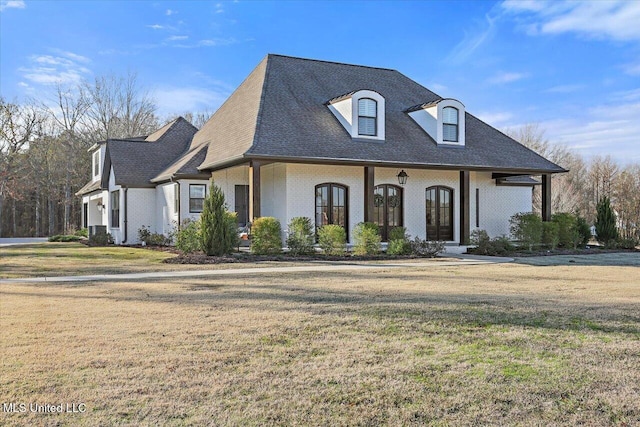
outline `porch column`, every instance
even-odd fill
[[[543,174],[542,177],[542,221],[551,221],[551,174]]]
[[[470,233],[470,171],[460,171],[460,188],[459,192],[460,196],[460,245],[468,244]]]
[[[374,222],[373,212],[374,210],[374,183],[375,167],[364,167],[364,221],[369,222]]]
[[[252,222],[261,216],[260,209],[260,196],[261,192],[260,181],[260,171],[261,163],[257,161],[251,161],[249,167],[249,221]]]

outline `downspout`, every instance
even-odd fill
[[[181,186],[179,181],[174,181],[174,177],[170,177],[170,182],[174,183],[177,186],[175,191],[177,191],[177,212],[178,220],[177,229],[180,230],[181,228]],[[174,193],[174,201],[176,197]]]
[[[127,210],[128,194],[128,188],[124,187],[124,217],[124,234],[122,244],[126,244],[127,240],[127,235],[128,223],[127,214],[128,208]]]

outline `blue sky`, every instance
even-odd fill
[[[620,163],[640,162],[640,1],[607,1],[575,2],[553,1],[346,2],[170,1],[58,1],[0,0],[0,92],[5,99],[21,101],[30,96],[44,97],[59,82],[66,86],[110,72],[125,74],[132,70],[157,101],[160,115],[197,111],[214,111],[267,53],[273,53],[396,69],[440,95],[461,100],[468,111],[500,129],[513,128],[529,123],[538,123],[550,141],[572,146],[586,157],[609,154]]]

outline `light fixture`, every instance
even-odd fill
[[[102,210],[104,206],[105,205],[103,205],[101,200],[100,199],[97,203],[97,208],[98,212],[102,212]]]
[[[406,172],[403,170],[401,170],[398,174],[397,176],[399,184],[402,185],[406,184],[408,176]]]

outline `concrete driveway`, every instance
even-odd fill
[[[46,237],[44,238],[0,238],[0,247],[9,246],[29,244],[48,242]]]

